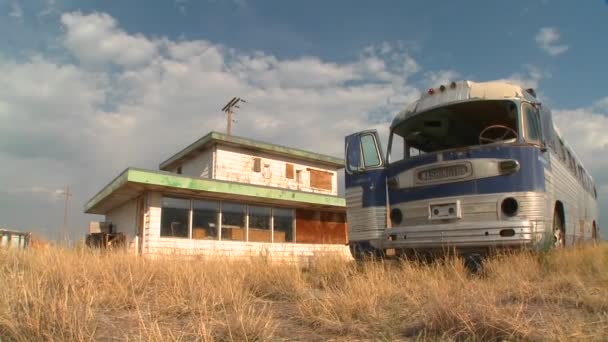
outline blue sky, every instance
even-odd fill
[[[607,64],[608,2],[601,0],[580,2],[547,0],[498,2],[480,1],[459,2],[449,1],[251,1],[247,0],[81,1],[46,0],[34,1],[0,0],[0,90],[0,163],[9,166],[0,171],[0,224],[35,231],[52,238],[62,222],[62,202],[56,190],[69,183],[75,192],[70,204],[70,224],[74,237],[83,232],[90,217],[81,213],[83,203],[127,165],[154,169],[166,157],[212,129],[223,130],[224,119],[218,109],[234,94],[252,100],[237,117],[236,134],[340,155],[343,136],[358,129],[377,128],[384,133],[395,112],[418,95],[420,90],[451,79],[505,79],[537,88],[544,103],[554,108],[558,125],[597,180],[600,196],[608,196],[608,177],[601,172],[608,164],[608,118]]]

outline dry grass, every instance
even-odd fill
[[[192,259],[171,259],[149,260],[122,254],[97,255],[86,251],[53,249],[24,251],[0,251],[0,341],[62,340],[250,340],[459,340],[604,340],[608,335],[608,244],[543,254],[520,254],[499,256],[487,261],[483,275],[469,275],[458,258],[425,265],[408,262],[371,262],[360,264],[320,258],[304,269],[291,265],[269,264],[263,259],[235,261]]]

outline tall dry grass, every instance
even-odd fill
[[[605,340],[608,336],[608,244],[542,254],[518,254],[498,256],[486,261],[483,274],[471,275],[462,267],[462,260],[447,259],[431,264],[389,261],[361,263],[319,258],[304,268],[293,265],[270,263],[261,258],[237,261],[214,259],[146,259],[120,253],[100,255],[89,251],[52,249],[23,251],[0,251],[0,340],[32,341],[37,340],[79,341],[84,340],[249,340],[433,340]]]

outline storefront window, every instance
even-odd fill
[[[192,225],[192,239],[216,239],[218,235],[218,225],[219,201],[193,200],[192,207],[193,212]]]
[[[271,242],[271,209],[268,207],[253,206],[249,206],[249,231],[248,233],[249,241],[260,242]]]
[[[161,218],[161,230],[160,235],[164,237],[177,237],[188,238],[189,234],[189,222],[190,200],[177,198],[163,197],[162,201]]]
[[[246,227],[245,223],[246,215],[246,206],[242,204],[226,202],[222,202],[222,229],[221,240],[231,240],[246,241]]]
[[[292,209],[282,209],[276,208],[273,209],[274,223],[274,242],[277,243],[290,242],[294,242],[294,230],[293,224],[294,218]]]

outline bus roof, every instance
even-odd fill
[[[391,126],[392,127],[406,119],[433,108],[449,104],[468,100],[481,99],[524,99],[534,102],[536,98],[520,86],[509,83],[504,81],[475,82],[466,80],[456,82],[429,89],[427,92],[423,93],[419,99],[409,105],[395,117]]]

